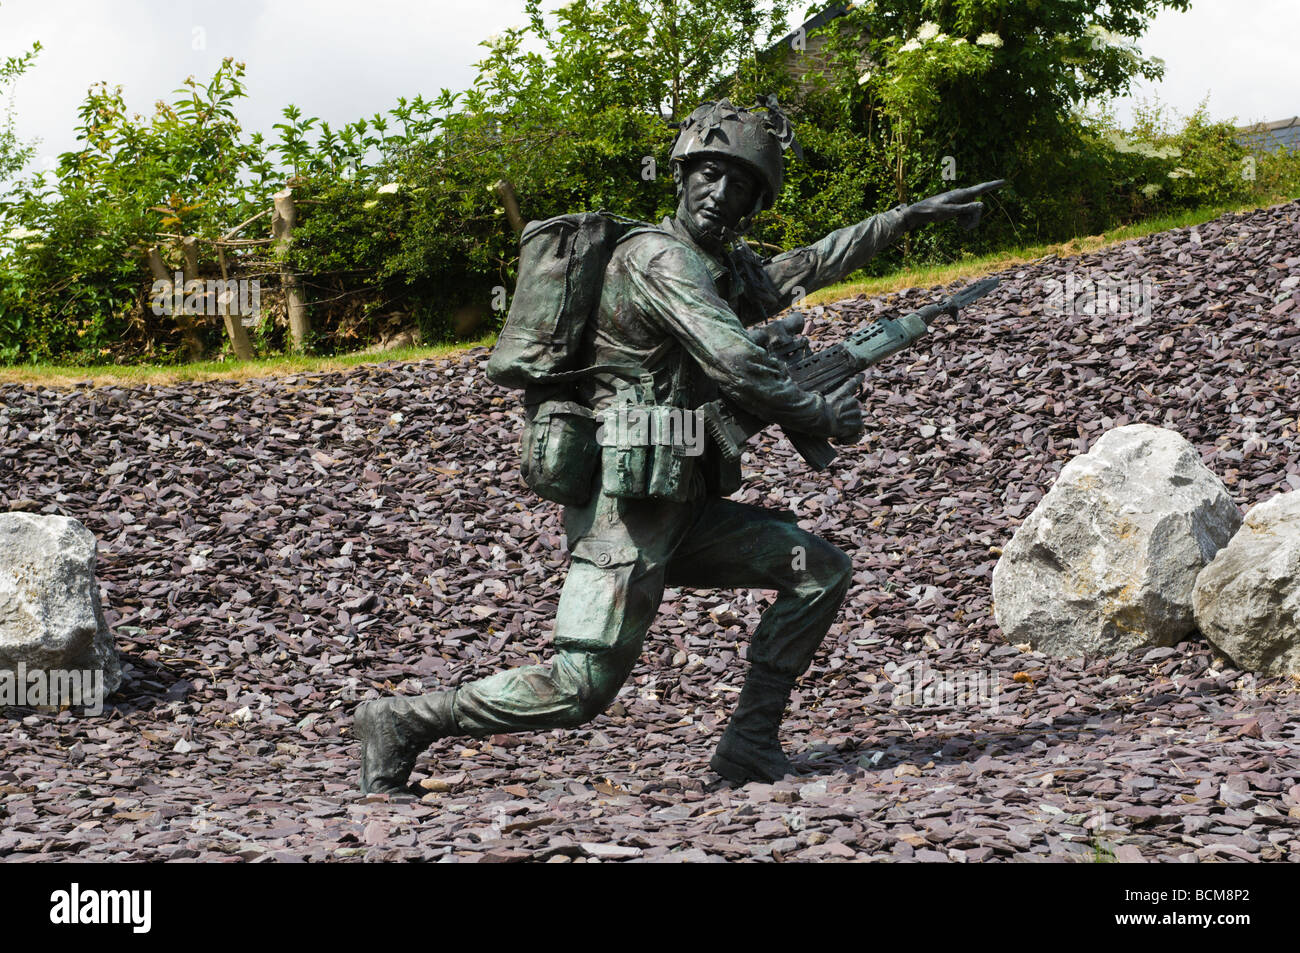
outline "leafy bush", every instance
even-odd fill
[[[288,105],[273,142],[242,132],[234,108],[245,92],[242,65],[227,59],[206,84],[191,79],[148,118],[128,114],[119,89],[92,87],[80,112],[80,149],[62,156],[51,180],[35,175],[0,204],[0,362],[183,359],[181,327],[150,309],[148,251],[157,247],[167,273],[181,269],[180,237],[197,238],[201,274],[219,274],[218,246],[231,276],[267,281],[265,321],[251,334],[259,351],[286,347],[281,271],[294,272],[311,311],[313,348],[322,354],[354,349],[415,323],[428,343],[490,329],[514,280],[516,238],[498,196],[498,182],[512,185],[527,220],[598,208],[654,222],[676,205],[667,153],[678,121],[701,101],[726,97],[743,104],[771,92],[794,110],[804,161],[788,161],[786,187],[750,237],[775,248],[797,247],[903,201],[990,178],[1007,177],[977,233],[962,232],[952,223],[919,231],[872,262],[870,271],[1093,233],[1152,214],[1300,191],[1300,155],[1247,156],[1228,123],[1210,121],[1203,107],[1180,123],[1152,105],[1124,132],[1106,110],[1082,111],[1163,70],[1132,45],[1159,8],[1185,9],[1187,0],[1115,0],[1101,9],[1085,0],[965,0],[958,4],[888,0],[859,4],[822,30],[824,67],[796,81],[775,42],[785,31],[786,4],[746,0],[576,0],[545,16],[537,0],[526,0],[527,24],[488,39],[470,89],[408,100],[337,129]],[[267,246],[270,197],[287,183],[297,203],[297,221],[287,255]],[[0,177],[28,154],[0,128]],[[203,346],[226,347],[218,320],[206,318],[197,328]],[[34,52],[0,67],[0,88],[29,65]],[[220,242],[259,213],[234,244]]]
[[[180,251],[172,239],[188,234],[212,240],[245,217],[265,196],[270,168],[264,159],[259,136],[246,141],[234,116],[233,102],[243,95],[243,65],[227,59],[206,86],[188,78],[174,103],[159,103],[149,120],[128,113],[120,87],[92,86],[79,112],[81,150],[62,155],[50,183],[42,173],[21,184],[4,218],[8,248],[2,260],[5,308],[22,313],[21,334],[0,339],[0,349],[33,360],[63,360],[85,363],[128,348],[135,354],[155,354],[158,345],[166,352],[173,344],[177,326],[170,319],[159,320],[145,304],[152,277],[145,260],[149,248],[159,245],[168,271],[181,269]]]
[[[19,140],[14,130],[11,96],[14,82],[30,68],[41,48],[37,42],[31,49],[22,55],[9,57],[0,63],[0,101],[5,102],[5,110],[0,122],[0,185],[22,169],[33,153],[32,146]],[[3,207],[4,192],[0,192],[0,207]]]

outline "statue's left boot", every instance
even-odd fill
[[[452,708],[455,691],[442,691],[414,698],[392,697],[365,702],[357,708],[354,717],[354,735],[361,744],[360,786],[363,793],[407,794],[409,776],[420,753],[439,738],[460,734]]]
[[[795,680],[756,663],[751,668],[740,695],[736,707],[711,760],[710,767],[723,778],[738,785],[751,781],[775,782],[796,771],[781,750],[778,732]]]

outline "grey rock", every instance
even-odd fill
[[[580,844],[581,849],[586,856],[603,860],[623,860],[642,856],[642,851],[639,847],[607,843],[584,842]]]
[[[1252,508],[1237,534],[1197,576],[1193,599],[1197,624],[1208,640],[1230,658],[1238,668],[1268,675],[1300,674],[1300,491],[1280,494]]]
[[[1175,645],[1195,632],[1192,592],[1197,576],[1240,526],[1241,515],[1222,482],[1202,462],[1195,448],[1176,432],[1145,424],[1133,424],[1106,432],[1089,452],[1067,463],[1055,485],[1018,529],[993,570],[993,591],[996,620],[1011,643],[1029,642],[1034,649],[1057,657],[1115,653],[1143,647]]]
[[[121,682],[120,662],[103,613],[95,577],[96,538],[75,518],[17,512],[0,514],[0,670],[16,672],[21,663],[28,670],[101,670],[105,695],[116,690]]]

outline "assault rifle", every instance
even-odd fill
[[[900,318],[878,320],[857,331],[841,343],[812,352],[805,347],[794,349],[768,348],[785,362],[790,376],[804,390],[828,395],[866,368],[907,347],[928,332],[929,325],[941,315],[955,317],[958,311],[992,291],[1000,282],[993,276],[970,285],[938,304],[927,306]],[[754,435],[767,427],[768,423],[721,398],[699,408],[702,419],[724,456],[731,460],[739,459],[742,445]],[[787,431],[785,435],[813,469],[824,470],[838,454],[825,438]]]

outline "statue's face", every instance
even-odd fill
[[[721,239],[734,230],[741,220],[752,211],[759,196],[760,185],[754,173],[743,163],[722,156],[706,156],[689,163],[683,168],[683,188],[679,206],[679,216],[684,215],[697,233]]]

